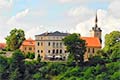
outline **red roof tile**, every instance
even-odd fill
[[[97,47],[101,48],[101,46],[99,38],[95,37],[81,37],[81,39],[85,40],[87,45],[87,47]]]
[[[35,46],[35,40],[32,40],[31,38],[27,40],[24,40],[22,44],[24,46]]]
[[[4,49],[6,46],[6,44],[4,43],[0,43],[0,49]]]

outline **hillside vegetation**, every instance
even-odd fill
[[[76,59],[75,61],[76,54],[74,52],[75,50],[74,48],[74,51],[71,51],[72,53],[69,57],[67,62],[41,62],[40,60],[36,61],[25,61],[25,57],[21,51],[20,50],[16,50],[12,53],[12,57],[11,58],[7,58],[2,56],[0,56],[0,80],[120,80],[120,32],[118,31],[114,31],[105,36],[105,47],[101,50],[98,51],[95,55],[96,56],[91,56],[87,62],[83,62],[83,60],[79,59],[81,60]],[[74,46],[70,46],[68,47],[70,50],[70,47],[75,47],[75,45]],[[78,52],[77,55],[83,55]],[[80,39],[80,41],[84,43],[84,41],[81,41]],[[84,51],[86,50],[83,47]],[[77,63],[75,62],[76,60],[77,62]],[[78,62],[81,61],[80,63]]]

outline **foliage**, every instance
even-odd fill
[[[120,61],[107,63],[103,64],[91,65],[82,67],[76,66],[77,67],[72,66],[68,66],[66,63],[58,62],[43,62],[33,61],[35,60],[28,62],[30,61],[25,61],[24,63],[24,57],[20,59],[19,58],[15,58],[15,55],[20,57],[21,53],[20,51],[15,51],[14,54],[14,58],[16,59],[11,58],[11,59],[6,58],[1,56],[0,59],[0,80],[119,80],[120,70],[119,65],[120,67]],[[18,61],[19,59],[19,63]]]
[[[12,56],[11,58],[7,58],[2,56],[0,56],[0,80],[120,80],[119,74],[120,76],[120,71],[119,50],[119,42],[115,42],[113,46],[109,46],[110,49],[107,52],[104,50],[106,47],[104,49],[97,52],[96,55],[90,58],[89,61],[85,62],[83,66],[74,66],[73,64],[75,61],[73,51],[68,47],[71,52],[72,52],[69,56],[67,64],[66,62],[42,62],[33,60],[31,61],[24,61],[25,57],[21,51],[19,50],[14,51]],[[70,47],[74,47],[72,46],[70,45]],[[112,51],[109,51],[110,50]],[[108,53],[109,52],[111,53]]]
[[[120,58],[120,31],[114,31],[109,34],[106,34],[105,37],[105,45],[104,49],[103,49],[106,54],[108,58],[113,59],[116,57],[116,58]]]
[[[118,72],[114,72],[114,73],[111,77],[112,80],[114,80],[119,79],[120,80],[120,75],[120,71],[116,71]]]
[[[6,39],[7,49],[10,50],[14,50],[19,49],[20,46],[25,39],[25,35],[23,30],[19,29],[15,29],[17,28],[14,29],[10,31],[10,35],[5,38]]]
[[[80,40],[80,35],[75,33],[73,34],[71,34],[67,36],[63,39],[63,41],[65,45],[66,47],[67,45],[67,51],[71,53],[69,54],[72,54],[74,58],[76,63],[77,63],[78,66],[80,62],[82,64],[84,60],[84,54],[86,50],[85,41],[81,39]]]
[[[26,58],[33,59],[35,58],[35,53],[32,53],[28,52],[25,56]]]
[[[0,51],[0,54],[6,54],[6,52],[4,51]]]

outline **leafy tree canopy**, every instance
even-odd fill
[[[23,30],[21,29],[15,29],[17,28],[14,29],[10,31],[10,35],[5,38],[6,39],[7,47],[8,50],[14,50],[19,49],[20,46],[25,39],[25,35]]]
[[[80,39],[80,35],[75,33],[71,34],[67,36],[63,39],[63,41],[65,45],[66,47],[67,45],[67,51],[71,53],[69,54],[72,54],[74,58],[73,58],[77,64],[78,66],[79,63],[83,63],[84,59],[84,54],[86,50],[85,41],[85,40]]]
[[[119,58],[120,58],[120,31],[114,31],[109,34],[106,34],[105,37],[105,45],[104,49],[103,49],[107,56],[108,57],[112,59]]]

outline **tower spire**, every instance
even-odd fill
[[[97,23],[98,23],[97,11],[96,12],[95,23],[95,27],[98,27]]]

